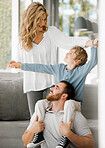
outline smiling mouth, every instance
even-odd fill
[[[53,92],[51,90],[49,94],[53,94]]]
[[[43,28],[43,26],[38,26],[41,28]]]

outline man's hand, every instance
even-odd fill
[[[33,132],[34,133],[39,133],[43,131],[45,127],[45,125],[43,121],[38,121],[38,116],[36,116],[36,118],[34,122],[29,130]]]
[[[11,68],[20,69],[21,69],[22,64],[20,62],[10,61],[7,65],[7,67]]]
[[[67,124],[66,124],[62,121],[61,120],[59,130],[62,135],[67,137],[70,136],[71,132],[72,133],[71,129],[72,121],[71,119],[70,122]]]

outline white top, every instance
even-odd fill
[[[43,133],[46,143],[45,141],[41,146],[41,148],[55,148],[58,144],[60,140],[62,135],[59,133],[59,129],[60,121],[64,120],[63,119],[64,113],[64,111],[55,112],[51,111],[47,111],[49,112],[46,112],[44,121],[45,125],[45,129]],[[88,126],[87,122],[85,118],[81,113],[76,111],[75,114],[75,116],[73,122],[73,132],[78,135],[81,136],[87,136],[85,135],[91,134],[91,132]],[[34,121],[35,121],[35,117],[34,113],[30,121],[30,123],[27,129],[28,131],[29,129]],[[76,147],[72,144],[70,144],[70,148],[74,148]]]
[[[82,46],[84,47],[88,39],[87,38],[75,37],[70,37],[66,35],[58,29],[57,28],[53,26],[49,26],[48,29],[48,31],[44,33],[44,37],[42,41],[37,45],[38,44],[33,43],[33,49],[28,52],[23,49],[21,51],[19,48],[19,53],[17,58],[18,60],[16,61],[19,61],[23,63],[32,63],[49,64],[57,64],[57,47],[63,48],[66,49],[71,49],[72,47],[77,45]],[[24,72],[24,91],[25,93],[29,91],[37,91],[45,89],[57,83],[53,75],[37,73],[38,72]]]

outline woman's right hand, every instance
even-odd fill
[[[7,64],[8,69],[9,68],[21,69],[21,65],[23,65],[19,62],[11,61]]]
[[[97,48],[98,46],[98,38],[97,38],[92,42],[94,43],[94,47]]]
[[[39,133],[43,131],[45,127],[45,125],[43,121],[38,121],[38,116],[36,116],[36,118],[34,122],[29,130],[34,133]]]

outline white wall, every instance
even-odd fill
[[[105,0],[99,0],[99,49],[98,51],[99,59],[99,86],[98,100],[99,104],[98,102],[99,108],[99,148],[105,148]]]

